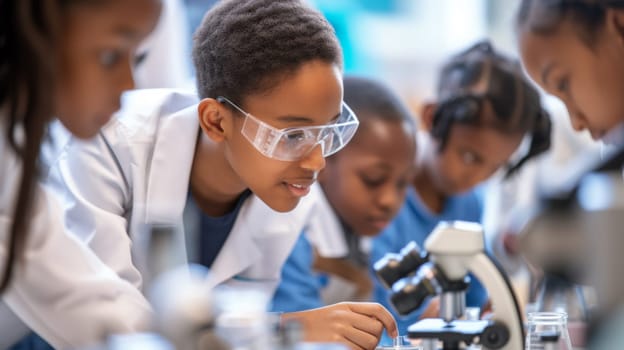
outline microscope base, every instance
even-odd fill
[[[494,342],[501,346],[507,342],[509,334],[506,329],[503,329],[492,321],[482,320],[456,320],[447,323],[442,319],[424,319],[408,327],[408,338],[412,340],[417,339],[423,339],[427,340],[436,339],[442,342],[444,350],[460,349],[460,346],[466,346],[472,344],[480,344]],[[490,337],[497,337],[501,339],[493,339]],[[488,337],[488,339],[482,339],[482,337]]]

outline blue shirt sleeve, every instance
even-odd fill
[[[290,255],[282,268],[280,283],[273,297],[270,310],[274,312],[293,312],[317,308],[323,306],[320,295],[320,291],[322,287],[320,275],[313,270],[314,257],[313,248],[303,232],[296,243]]]
[[[406,204],[392,222],[381,234],[374,238],[370,255],[370,264],[373,283],[373,300],[379,303],[385,307],[392,313],[395,318],[400,334],[407,334],[407,327],[417,321],[420,315],[424,310],[426,305],[407,316],[401,316],[394,308],[390,300],[391,294],[391,290],[385,287],[384,285],[374,272],[373,267],[374,263],[380,260],[387,253],[397,253],[407,244],[414,239],[420,246],[422,243],[414,233],[417,229],[416,221],[410,207]],[[385,332],[381,342],[391,344],[391,340]]]

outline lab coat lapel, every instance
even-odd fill
[[[212,266],[209,281],[209,287],[234,280],[245,281],[255,283],[257,287],[263,285],[265,290],[272,293],[279,279],[281,269],[306,223],[315,204],[315,198],[304,198],[293,211],[282,213],[273,210],[256,196],[252,194],[243,205],[231,233]]]
[[[348,247],[345,238],[344,230],[339,218],[325,195],[320,184],[316,183],[312,186],[310,196],[316,197],[316,204],[313,215],[309,218],[305,233],[307,237],[318,252],[322,257],[333,258],[348,256]]]
[[[146,204],[145,223],[172,223],[177,224],[181,223],[183,211],[187,195],[191,168],[199,129],[197,117],[197,105],[193,105],[169,116],[160,119],[152,157],[149,165],[146,195]]]
[[[234,225],[224,245],[218,255],[211,268],[211,272],[208,281],[209,287],[213,287],[233,277],[250,266],[261,258],[262,252],[259,250],[255,241],[255,232],[259,226],[256,220],[255,210],[259,200],[256,196],[253,195],[245,200],[239,212]],[[255,220],[255,229],[252,225]]]

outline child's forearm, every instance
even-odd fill
[[[344,279],[351,281],[358,279],[357,277],[361,274],[361,270],[357,268],[354,264],[343,258],[327,258],[321,257],[317,255],[314,262],[313,267],[318,271],[327,273],[338,276]]]

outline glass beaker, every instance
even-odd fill
[[[585,299],[585,292],[582,286],[575,284],[570,281],[557,276],[547,274],[544,278],[542,285],[536,304],[537,309],[534,311],[563,311],[567,313],[567,321],[568,331],[573,347],[585,347],[585,336],[588,317],[588,308]]]
[[[374,350],[423,350],[422,346],[410,343],[411,342],[407,336],[399,336],[393,339],[393,345],[387,345],[379,344]]]
[[[567,314],[564,312],[533,312],[528,314],[528,319],[525,349],[528,350],[573,350],[567,328]]]

